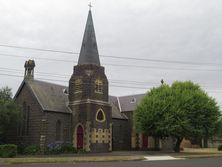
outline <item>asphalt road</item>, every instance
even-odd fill
[[[203,158],[201,159],[194,159],[178,160],[158,161],[134,161],[116,162],[112,162],[86,163],[64,164],[35,164],[17,165],[19,164],[13,165],[0,165],[0,167],[222,167],[222,158]]]

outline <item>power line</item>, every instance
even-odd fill
[[[164,67],[160,66],[162,67],[154,66],[144,66],[132,65],[122,64],[118,64],[104,63],[104,65],[110,66],[121,67],[138,68],[146,68],[150,69],[167,70],[171,70],[188,71],[202,71],[215,72],[222,71],[222,69],[203,69],[187,68],[176,68]],[[55,59],[47,58],[31,57],[33,58],[38,60],[39,58],[39,60],[54,61],[58,62],[73,63],[77,63],[77,61],[67,60]],[[6,54],[0,53],[1,56],[11,57],[24,58],[29,58],[27,59],[31,58],[27,56],[21,56],[9,54]]]
[[[33,57],[32,55],[32,58],[41,60],[54,61],[63,62],[72,63],[72,62],[76,63],[76,61],[68,60],[54,59],[49,58]],[[24,58],[28,58],[28,59],[31,57],[25,56],[20,56],[12,54],[8,54],[0,53],[1,56],[10,57]]]
[[[128,84],[141,84],[139,85],[144,84],[142,85],[149,84],[159,84],[156,82],[143,82],[128,80],[119,80],[109,79],[109,81],[111,81],[113,83]],[[67,74],[62,75],[62,74],[51,73],[39,72],[35,72],[35,74],[44,75],[52,77],[62,77],[68,79],[66,78],[72,76],[70,75],[65,75]],[[12,72],[21,73],[19,72],[24,72],[23,70],[10,68],[6,68],[0,67],[0,71]]]
[[[110,79],[108,80],[112,83],[125,84],[143,85],[151,84],[156,85],[160,83],[158,82],[153,82],[145,81],[147,82],[141,81],[125,80],[118,80],[114,79]],[[71,75],[64,74],[50,73],[41,72],[39,71],[40,72],[35,72],[35,74],[43,76],[56,77],[60,77],[60,78],[62,77],[67,80],[69,80],[69,79]],[[24,72],[23,70],[11,68],[6,68],[0,67],[0,71],[12,72],[15,73],[15,72],[17,73]],[[206,85],[204,84],[205,86],[203,87],[206,87]]]
[[[182,61],[168,60],[152,59],[139,58],[127,57],[114,56],[104,55],[103,54],[99,56],[104,57],[117,59],[130,60],[142,61],[155,62],[162,63],[179,64],[196,65],[200,65],[217,66],[221,66],[222,64],[218,63],[208,63],[202,62],[202,63],[186,61]],[[33,50],[37,51],[50,52],[58,53],[71,54],[78,54],[80,53],[68,51],[64,51],[51,49],[45,49],[30,47],[17,46],[13,45],[0,44],[0,46],[5,47],[21,49]]]
[[[124,88],[139,89],[149,89],[146,87],[147,88],[143,87],[137,87],[129,86],[115,85],[110,84],[109,86],[112,87],[119,87]],[[44,78],[35,78],[38,79],[48,81],[53,81],[62,82],[66,82],[67,84],[67,81],[63,80],[59,80]],[[0,75],[4,76],[17,77],[21,77],[19,78],[23,77],[25,77],[20,75],[8,74],[0,73]]]
[[[125,85],[127,86],[119,85],[111,84],[108,86],[113,87],[125,88],[134,89],[142,89],[147,90],[153,87],[155,86],[144,87],[140,86],[129,86]],[[67,81],[65,80],[61,80],[46,78],[36,78],[37,80],[50,81],[62,82],[65,83],[63,82],[67,83]],[[20,75],[10,74],[0,73],[0,75],[4,76],[15,77],[23,78],[25,76]],[[207,92],[214,93],[222,93],[222,89],[218,90],[206,90]]]
[[[49,52],[59,53],[72,54],[80,54],[78,53],[77,53],[69,51],[64,51],[49,49],[44,49],[38,48],[28,47],[18,46],[12,45],[0,44],[0,46],[4,47],[13,48],[21,49],[32,50],[38,51]]]
[[[140,85],[155,84],[159,84],[157,83],[151,83],[145,82],[147,83],[143,82],[131,81],[117,80],[119,81],[113,80],[110,79],[109,81],[110,83],[119,84],[134,85],[138,85],[142,86]],[[63,80],[53,79],[48,78],[46,79],[50,81],[55,81],[68,82],[69,79],[67,78],[63,78],[67,80]],[[4,70],[0,70],[2,72],[11,72],[20,74],[20,72],[18,71]],[[48,75],[50,77],[56,77],[58,76]],[[46,78],[39,78],[37,79],[41,79],[45,80]],[[39,73],[41,77],[41,75],[43,74]],[[8,74],[6,75],[10,75],[12,74]]]
[[[137,58],[127,57],[111,56],[100,55],[100,56],[114,58],[122,59],[135,60],[141,61],[156,62],[166,63],[175,64],[182,64],[197,65],[202,65],[217,66],[222,66],[222,64],[212,63],[204,63],[206,62],[199,63],[186,61],[182,61],[166,60],[151,59]]]

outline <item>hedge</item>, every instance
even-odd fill
[[[219,145],[218,148],[219,151],[222,151],[222,145]]]
[[[4,158],[9,157],[15,157],[17,153],[17,146],[13,144],[3,144],[5,145],[0,145],[0,157]]]
[[[29,145],[25,147],[24,150],[24,154],[31,155],[35,155],[40,154],[40,147],[36,145]]]
[[[73,147],[73,145],[69,143],[52,143],[48,145],[45,150],[45,154],[61,154],[66,153],[64,154],[71,153],[77,153],[77,149]]]

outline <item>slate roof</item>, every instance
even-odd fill
[[[118,104],[116,103],[117,101],[117,97],[113,96],[109,96],[109,103],[111,104],[112,108],[112,118],[121,119],[128,119],[126,115],[120,112],[119,107],[118,109]]]
[[[84,64],[94,64],[100,66],[100,63],[98,50],[97,45],[95,32],[93,22],[91,10],[89,10],[88,16],[87,20],[84,34],[81,48],[78,63],[79,65]]]
[[[120,111],[123,112],[129,111],[133,111],[135,110],[137,105],[141,102],[142,98],[146,95],[144,94],[137,94],[135,95],[123,96],[119,97]]]
[[[60,85],[43,81],[35,80],[24,80],[21,85],[16,94],[15,97],[16,98],[22,89],[25,84],[28,86],[36,98],[43,109],[45,111],[49,111],[67,113],[71,113],[71,111],[68,106],[68,94],[64,93],[64,90],[67,90],[67,87],[65,86]],[[112,108],[112,118],[121,119],[128,119],[125,115],[121,113],[119,109],[116,105],[115,100],[116,97],[112,96],[109,96],[109,103],[111,104]]]
[[[43,110],[48,111],[60,112],[67,113],[71,113],[71,112],[67,106],[68,106],[68,95],[64,93],[63,92],[64,89],[68,89],[66,88],[68,87],[55,84],[37,80],[24,80],[15,96],[15,99],[19,93],[20,89],[22,89],[23,85],[26,84],[30,89],[38,101],[41,106]]]

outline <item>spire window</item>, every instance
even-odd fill
[[[102,80],[97,79],[96,81],[95,79],[95,93],[99,93],[102,94],[103,92],[103,84]]]
[[[77,79],[76,81],[75,79],[75,93],[79,93],[82,92],[82,80],[81,79]]]

